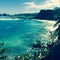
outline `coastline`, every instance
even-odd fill
[[[45,23],[47,25],[46,27],[49,31],[53,31],[59,26],[53,27],[54,25],[57,21],[53,20],[43,20],[35,19],[31,19],[34,20]],[[7,20],[5,21],[14,20],[21,20],[17,18],[0,18],[0,21],[4,21]],[[48,26],[47,24],[48,22]]]
[[[52,20],[40,20],[36,19],[38,21],[45,22],[48,23],[46,22],[53,24],[51,23],[56,23],[56,21]]]
[[[47,27],[46,25],[46,29],[50,30],[48,31],[54,31],[57,27],[58,29],[58,26],[54,27],[54,24],[58,21],[48,20],[36,20],[38,21],[42,21],[40,22],[46,23]],[[48,24],[49,24],[49,25],[48,26]]]
[[[21,20],[17,18],[12,19],[14,18],[0,18],[0,20]]]

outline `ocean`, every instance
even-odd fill
[[[10,48],[11,49],[10,54],[14,55],[17,54],[23,54],[27,53],[31,51],[31,46],[28,46],[32,44],[37,40],[40,40],[42,42],[48,42],[49,38],[48,37],[49,32],[49,28],[53,29],[53,27],[52,27],[55,22],[53,20],[53,24],[50,20],[50,22],[46,21],[35,20],[35,19],[30,20],[26,19],[22,19],[18,20],[0,20],[0,40],[1,44],[2,42],[6,44],[3,46]]]

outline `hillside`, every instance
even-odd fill
[[[34,18],[37,14],[38,13],[33,13],[21,14],[17,14],[11,15],[3,13],[4,14],[0,14],[0,18],[6,18],[10,19],[8,18],[16,19],[14,18],[21,19],[30,19]]]
[[[47,20],[57,20],[58,18],[58,14],[60,17],[60,10],[56,9],[58,10],[42,10],[36,15],[34,19],[38,19]]]

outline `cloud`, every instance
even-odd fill
[[[60,7],[60,2],[59,4],[60,0],[48,0],[42,5],[40,5],[44,7],[43,8],[51,9],[55,7]]]
[[[40,9],[53,9],[55,7],[60,7],[60,2],[59,4],[60,0],[46,0],[45,2],[40,4],[36,4],[35,2],[27,2],[23,4],[27,5],[25,7],[26,9],[31,11],[31,9],[34,9],[34,11],[37,10],[35,11],[40,11]],[[37,3],[38,3],[38,2],[37,1]]]
[[[37,10],[40,5],[37,5],[33,2],[28,2],[24,4],[28,5],[25,7],[30,8],[37,8]]]

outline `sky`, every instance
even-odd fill
[[[25,13],[34,13],[38,12],[42,9],[53,9],[55,7],[60,7],[60,0],[0,0],[0,13],[14,14]]]

